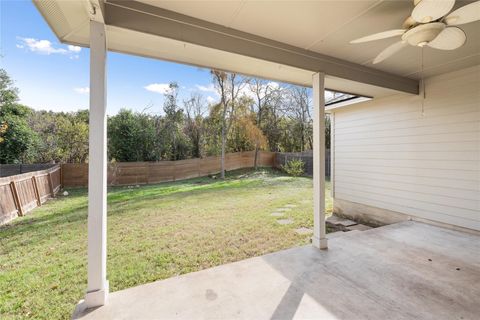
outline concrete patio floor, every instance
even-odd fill
[[[329,240],[329,251],[320,251],[311,246],[299,247],[164,280],[112,293],[106,306],[75,315],[76,319],[480,319],[480,235],[459,232],[417,222],[409,221],[361,232],[354,232]]]

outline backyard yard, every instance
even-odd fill
[[[240,170],[229,173],[225,181],[208,177],[155,185],[110,188],[108,195],[108,276],[111,291],[118,290],[271,252],[309,243],[311,234],[295,231],[301,228],[313,228],[312,178],[286,176],[279,172],[265,169],[256,172],[249,170]],[[28,215],[0,228],[0,319],[24,318],[47,319],[70,318],[76,302],[84,296],[86,286],[87,200],[87,189],[70,189],[67,196],[61,195],[33,211]],[[331,211],[330,190],[327,182],[327,211]]]

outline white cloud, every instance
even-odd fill
[[[58,47],[54,45],[51,41],[47,40],[43,40],[32,38],[28,38],[16,37],[21,42],[15,46],[20,49],[25,49],[31,52],[34,52],[40,54],[48,55],[55,54],[70,55],[70,58],[74,59],[78,59],[78,54],[81,50],[81,47],[70,45],[66,46],[66,49],[62,47],[58,46]]]
[[[66,49],[53,47],[52,43],[48,40],[39,40],[32,38],[18,38],[21,42],[22,43],[16,46],[20,48],[26,47],[29,51],[48,55],[56,53],[64,54],[68,52]]]
[[[214,98],[210,96],[206,96],[208,97],[206,99],[209,104],[212,104],[216,102],[217,100]]]
[[[68,45],[68,50],[72,52],[79,53],[81,51],[81,47],[72,45]]]
[[[144,87],[145,89],[149,91],[158,93],[162,94],[166,94],[170,92],[171,91],[170,87],[168,83],[153,83]]]
[[[89,87],[77,87],[73,89],[75,90],[74,91],[80,94],[89,94],[90,90]]]
[[[218,95],[218,93],[213,84],[210,84],[206,86],[200,85],[199,86],[198,84],[194,86],[199,90],[205,92],[210,92],[215,94]]]

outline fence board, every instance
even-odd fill
[[[14,218],[18,215],[18,210],[15,201],[14,195],[11,186],[10,182],[0,185],[0,224],[6,223]]]
[[[221,162],[220,157],[207,157],[200,159],[191,159],[175,161],[145,162],[130,162],[110,163],[108,166],[108,184],[112,186],[119,185],[126,185],[149,184],[187,179],[215,174],[220,171]],[[81,186],[86,187],[88,184],[88,164],[63,164],[61,173],[64,187],[77,187]],[[254,151],[242,152],[226,154],[226,170],[233,170],[242,168],[253,167],[254,163]],[[275,153],[259,151],[259,165],[272,167],[274,162]]]
[[[59,191],[61,186],[60,176],[61,166],[56,166],[48,169],[0,178],[0,224],[6,223],[18,216],[24,215],[29,211],[46,201],[48,197],[52,197]]]
[[[17,190],[18,198],[21,208],[21,212],[23,213],[27,212],[36,207],[37,203],[34,186],[31,177],[29,178],[25,178],[21,180],[14,181]]]

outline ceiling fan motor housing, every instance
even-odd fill
[[[402,40],[407,42],[413,46],[423,46],[427,44],[431,41],[435,39],[441,31],[445,29],[445,24],[440,22],[433,22],[435,23],[422,24],[415,27],[409,30],[402,35]]]

